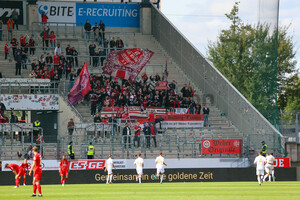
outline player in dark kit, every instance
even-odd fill
[[[20,179],[19,175],[20,169],[18,165],[16,164],[5,164],[5,168],[10,168],[15,175],[15,182],[16,186],[13,188],[19,188]]]
[[[61,162],[60,160],[59,169],[59,173],[61,177],[61,182],[62,186],[64,186],[66,182],[67,178],[68,180],[69,166],[69,161],[67,160],[65,155],[63,155]]]
[[[33,147],[33,149],[32,149],[34,154],[33,161],[33,163],[30,170],[29,175],[30,176],[31,176],[33,170],[33,192],[32,197],[35,197],[36,195],[36,191],[37,189],[39,193],[38,197],[42,197],[42,195],[40,183],[41,178],[42,174],[41,163],[41,156],[38,152],[38,148],[37,147]]]
[[[29,166],[27,162],[27,159],[24,159],[24,162],[19,166],[20,170],[20,173],[19,171],[20,177],[19,176],[20,180],[23,175],[23,186],[27,185],[26,184],[26,174],[28,174],[28,168]]]

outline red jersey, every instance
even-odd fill
[[[140,126],[136,126],[134,127],[135,131],[135,135],[138,135],[139,137],[141,128]]]
[[[34,170],[39,169],[37,168],[41,168],[41,155],[38,153],[34,155],[33,160],[34,162],[35,160],[35,165]]]
[[[150,113],[149,116],[149,122],[155,122],[155,118],[154,113]]]
[[[151,134],[152,135],[156,135],[155,128],[154,126],[150,126]]]
[[[29,166],[28,163],[24,164],[26,163],[22,163],[20,166],[21,168],[29,170],[28,169]]]
[[[19,166],[16,164],[9,164],[9,168],[13,171],[14,170],[17,172],[15,173],[19,173]]]
[[[59,165],[61,170],[64,171],[68,171],[69,167],[69,163],[67,159],[63,159],[61,160]]]
[[[6,46],[3,48],[5,49],[5,53],[8,53],[9,52],[9,48]]]
[[[51,40],[50,39],[50,43],[57,42],[55,41],[56,35],[54,34],[50,34],[50,36],[49,36]]]

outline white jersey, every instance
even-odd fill
[[[275,160],[274,156],[270,155],[269,154],[266,158],[268,166],[269,165],[274,165]]]
[[[266,158],[262,156],[258,156],[256,157],[254,162],[256,163],[256,169],[259,170],[264,170],[265,166]]]
[[[113,167],[113,160],[110,158],[106,160],[106,168],[108,169],[112,169]]]
[[[164,167],[163,162],[164,164],[164,158],[162,156],[158,156],[160,157],[157,157],[155,161],[156,165],[156,168],[163,168]]]
[[[144,162],[142,158],[137,158],[134,163],[136,166],[136,170],[144,169],[143,168],[143,164]]]

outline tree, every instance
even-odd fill
[[[252,25],[242,22],[238,15],[238,2],[236,2],[231,12],[225,16],[231,21],[230,27],[221,31],[216,42],[209,42],[208,49],[208,58],[214,65],[260,112],[272,123],[276,122],[278,118],[278,106],[277,104],[278,96],[284,93],[283,89],[287,78],[287,74],[291,74],[295,73],[296,65],[294,45],[292,42],[292,38],[287,32],[289,27],[282,27],[275,31],[269,24],[262,24]]]
[[[283,89],[283,94],[279,96],[278,102],[282,105],[284,106],[284,111],[283,118],[286,120],[294,121],[296,117],[296,114],[300,114],[300,78],[298,74],[295,74],[287,79],[287,81]]]

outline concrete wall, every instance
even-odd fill
[[[148,35],[152,34],[151,17],[151,8],[141,8],[140,11],[140,32],[143,34],[150,34]]]
[[[287,142],[286,145],[286,150],[288,151],[289,155],[290,159],[291,157],[291,162],[300,162],[300,144],[295,142]]]
[[[36,5],[27,5],[27,20],[28,30],[32,30],[32,22],[38,22],[38,17],[39,13],[38,10],[38,6]],[[37,29],[35,26],[34,29]],[[34,25],[37,26],[37,24]]]
[[[68,133],[67,129],[67,125],[71,117],[72,118],[73,118],[75,123],[79,123],[80,121],[79,117],[73,111],[66,101],[60,96],[59,99],[60,111],[58,114],[58,135],[61,136],[66,136]]]

